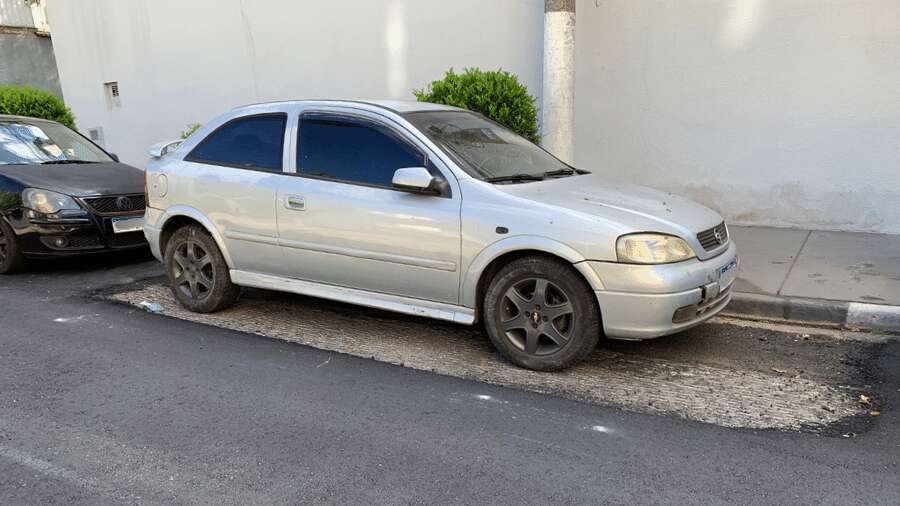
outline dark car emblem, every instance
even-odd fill
[[[125,196],[121,196],[116,199],[116,206],[119,211],[130,211],[134,209],[134,204],[131,198]]]

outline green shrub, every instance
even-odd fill
[[[200,128],[203,125],[199,123],[193,123],[188,125],[185,131],[182,131],[181,136],[182,139],[186,139]]]
[[[516,76],[503,70],[491,71],[482,71],[476,68],[470,68],[457,75],[451,68],[442,80],[432,82],[427,90],[413,90],[418,101],[442,104],[463,108],[478,112],[507,127],[533,142],[539,142],[537,109],[535,105],[535,98],[529,94],[527,88],[519,82]]]
[[[75,130],[75,118],[71,111],[60,98],[48,92],[30,87],[10,86],[0,86],[0,114],[17,115],[40,118],[56,121]]]

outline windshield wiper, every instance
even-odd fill
[[[544,177],[565,176],[569,176],[575,174],[575,170],[570,168],[561,168],[561,169],[550,171],[544,172]]]
[[[81,163],[96,163],[98,162],[84,160],[70,159],[66,159],[64,160],[52,160],[41,162],[42,165],[51,164],[60,164]]]
[[[569,176],[577,174],[580,175],[586,174],[590,174],[590,172],[585,170],[577,169],[567,167],[556,170],[544,172],[544,177],[565,176]]]
[[[526,174],[516,174],[505,176],[500,176],[494,177],[486,178],[483,180],[490,183],[503,182],[509,182],[532,181],[541,181],[545,178],[543,176],[531,174]]]

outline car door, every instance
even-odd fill
[[[278,245],[275,207],[278,184],[286,177],[283,171],[285,156],[287,115],[284,111],[242,115],[228,120],[199,142],[169,175],[172,180],[170,187],[169,206],[184,205],[197,209],[212,222],[223,241],[234,269],[283,275],[283,257]]]
[[[296,176],[279,188],[277,209],[279,238],[291,276],[301,279],[389,294],[455,304],[459,301],[460,228],[461,198],[450,173],[422,143],[390,118],[364,113],[332,110],[328,112],[307,111],[300,115],[296,150]],[[391,188],[391,180],[396,169],[426,166],[442,183],[444,190],[440,195],[417,194]]]

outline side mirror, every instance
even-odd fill
[[[174,151],[183,143],[183,139],[174,140],[161,142],[154,145],[149,149],[148,154],[153,158],[161,158]]]
[[[412,167],[410,168],[403,168],[396,170],[392,179],[392,184],[393,188],[400,190],[419,193],[424,193],[435,194],[439,192],[435,187],[435,178],[425,167]]]
[[[111,159],[112,158],[115,162],[119,162],[120,161],[118,156],[114,153],[108,153]]]

